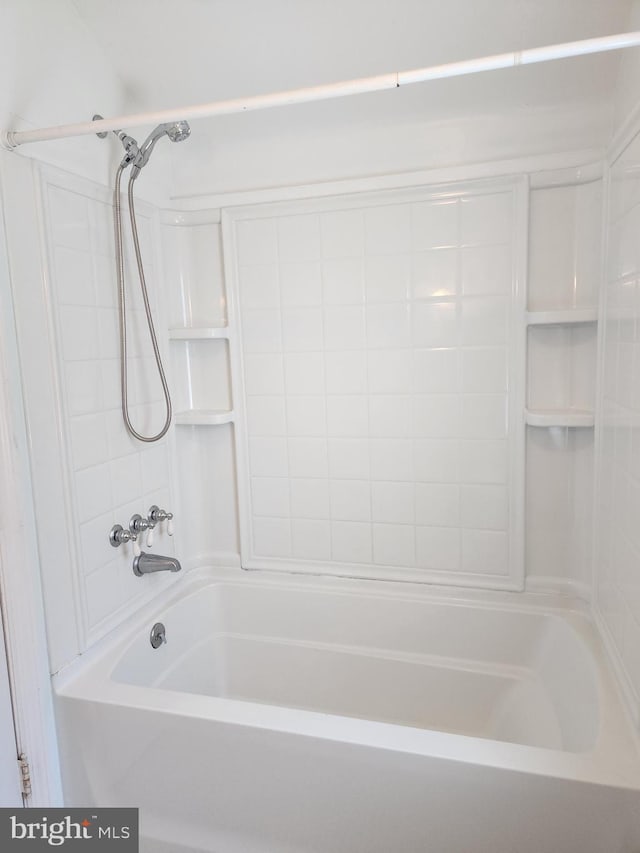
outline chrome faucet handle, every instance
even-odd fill
[[[147,516],[149,523],[153,526],[159,522],[167,519],[169,515],[165,510],[161,509],[156,505],[152,505],[149,510]]]
[[[136,557],[140,556],[141,552],[140,544],[138,540],[142,535],[144,531],[150,529],[150,524],[147,519],[136,513],[131,518],[129,524],[129,529],[133,537],[133,548],[134,556]]]
[[[111,529],[109,536],[109,540],[112,547],[118,547],[124,543],[136,540],[136,535],[129,530],[125,529],[119,524],[115,524]]]
[[[148,548],[152,547],[153,541],[153,532],[156,525],[158,523],[166,518],[166,512],[162,510],[156,505],[152,505],[148,511],[147,517],[149,524],[149,528],[147,534],[146,544]]]
[[[153,537],[152,530],[159,522],[168,521],[168,535],[173,536],[173,513],[172,513],[160,508],[156,505],[152,505],[149,510],[147,517],[150,529],[147,535],[147,546],[151,547]]]
[[[135,535],[139,534],[148,529],[151,525],[149,520],[136,513],[131,518],[129,524],[129,529],[132,534]]]

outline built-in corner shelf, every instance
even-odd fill
[[[526,321],[528,326],[569,325],[597,323],[597,309],[593,308],[577,308],[575,309],[566,309],[542,311],[531,311],[526,313]]]
[[[173,328],[169,330],[169,340],[198,340],[229,339],[229,326],[220,326],[218,327],[191,327]]]
[[[168,332],[170,341],[178,342],[172,347],[173,368],[185,378],[181,401],[177,405],[179,409],[174,418],[175,426],[217,426],[234,422],[234,414],[225,376],[228,372],[228,346],[209,346],[206,341],[229,341],[230,328],[222,319],[220,325],[171,327]]]
[[[234,422],[235,414],[233,410],[190,410],[183,412],[177,413],[174,418],[175,425],[192,425],[215,426]]]
[[[589,410],[576,409],[572,408],[548,410],[527,408],[525,411],[525,422],[528,426],[537,427],[558,427],[581,428],[590,428],[594,426],[595,421],[594,412]]]

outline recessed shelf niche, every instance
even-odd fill
[[[176,418],[176,424],[218,425],[232,421],[232,408],[228,345],[227,339],[200,339],[172,340],[170,344]]]
[[[593,426],[594,382],[596,367],[596,343],[595,326],[591,324],[561,325],[532,325],[528,331],[528,361],[527,392],[527,423],[533,426]],[[553,417],[554,411],[557,416],[554,423]]]

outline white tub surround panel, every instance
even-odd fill
[[[234,406],[238,414],[238,453],[243,567],[274,567],[352,575],[514,588],[522,586],[522,427],[524,275],[527,194],[522,180],[498,181],[235,209],[222,212],[230,303],[230,321],[239,334],[233,342]]]
[[[640,722],[640,543],[637,521],[640,507],[640,330],[638,323],[640,312],[640,258],[638,239],[640,231],[640,138],[636,121],[635,134],[628,134],[626,145],[610,165],[607,217],[608,255],[606,269],[606,285],[603,297],[603,321],[600,378],[597,529],[595,580],[598,612],[602,626],[626,687],[636,719]]]
[[[37,174],[32,161],[0,152],[5,207],[11,209],[11,216],[5,219],[7,243],[28,437],[35,516],[38,522],[34,532],[37,538],[44,602],[51,602],[45,610],[50,667],[53,672],[80,652],[80,603],[70,567],[73,563],[69,532],[71,520],[67,505],[66,470],[61,445],[62,431],[57,393],[58,381],[50,324],[51,320],[44,283],[48,280],[42,242],[42,227],[36,202]],[[58,617],[51,621],[54,611]]]
[[[152,504],[172,509],[168,439],[147,446],[128,436],[121,413],[118,303],[113,241],[112,194],[109,189],[70,180],[65,175],[45,170],[42,188],[58,360],[71,478],[70,483],[80,549],[81,582],[86,606],[86,624],[90,633],[132,601],[160,588],[170,579],[165,575],[141,579],[132,573],[132,548],[129,544],[113,550],[107,535],[113,523],[126,525],[135,511],[145,515]],[[164,408],[161,387],[151,348],[131,243],[125,236],[125,273],[127,285],[130,407],[133,424],[144,433],[154,433],[163,420]],[[154,242],[154,212],[150,206],[137,202],[138,226],[152,310],[159,330],[165,326],[160,296],[162,289]],[[152,550],[174,554],[173,540],[167,536],[166,525],[158,525]]]
[[[133,575],[131,545],[114,550],[107,539],[113,523],[127,524],[133,512],[145,514],[153,503],[172,510],[169,440],[148,446],[136,442],[127,435],[120,410],[117,292],[113,243],[112,192],[105,187],[48,167],[32,166],[14,158],[11,164],[14,176],[7,182],[7,202],[29,219],[29,229],[9,228],[9,252],[32,258],[31,265],[42,264],[39,276],[28,270],[24,260],[12,270],[27,413],[34,455],[33,477],[52,669],[58,668],[100,637],[116,623],[169,581],[165,575],[137,578]],[[147,333],[133,258],[126,255],[129,312],[130,400],[133,423],[144,431],[153,429],[163,418],[160,386]],[[153,208],[138,201],[140,238],[153,308],[160,333],[165,325],[155,241]],[[158,528],[154,549],[161,553],[174,553],[174,541]]]

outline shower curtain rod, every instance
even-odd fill
[[[382,75],[311,87],[159,111],[120,116],[112,118],[24,131],[4,131],[0,137],[0,146],[10,150],[27,143],[93,134],[113,130],[239,113],[262,109],[341,97],[396,88],[404,85],[538,63],[632,47],[640,46],[640,31],[625,33],[517,51],[412,70],[388,73]]]

